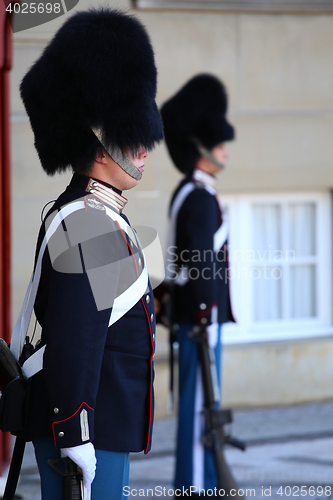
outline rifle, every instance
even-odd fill
[[[63,500],[82,500],[83,497],[82,492],[82,480],[83,476],[81,470],[70,458],[67,457],[63,458],[49,459],[48,464],[52,467],[58,472],[63,475]],[[59,461],[62,466],[58,468]]]
[[[12,500],[15,498],[15,494],[18,482],[26,443],[20,437],[16,437],[16,439],[12,457],[10,467],[3,497],[2,496],[3,500]]]
[[[204,413],[206,424],[206,432],[202,437],[203,445],[212,449],[217,476],[218,490],[224,490],[226,496],[231,496],[237,500],[241,500],[242,497],[238,495],[238,487],[225,460],[223,452],[223,445],[228,444],[245,451],[245,443],[229,435],[224,433],[224,425],[232,422],[232,414],[231,410],[222,410],[217,408],[217,403],[220,398],[220,392],[218,383],[214,350],[209,347],[206,330],[203,329],[190,332],[189,336],[198,343],[199,358],[201,363],[202,371],[204,395]],[[173,349],[173,345],[176,340],[176,334],[177,326],[172,323],[172,285],[165,281],[154,290],[156,314],[156,322],[165,326],[169,329],[170,343],[170,388],[171,400],[173,403],[173,385],[174,381],[173,366],[174,362]],[[231,495],[230,490],[234,490]]]
[[[224,433],[223,425],[232,422],[232,414],[231,410],[222,410],[217,408],[217,401],[219,401],[219,388],[217,378],[215,358],[214,350],[209,347],[206,330],[202,329],[190,333],[190,337],[198,343],[199,357],[201,363],[204,394],[204,413],[206,425],[206,431],[202,438],[204,446],[211,448],[213,455],[217,474],[218,490],[223,490],[225,496],[231,496],[237,500],[243,499],[238,493],[238,487],[225,460],[223,452],[223,446],[227,443],[244,451],[245,449],[245,444],[237,439]]]

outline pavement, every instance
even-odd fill
[[[224,450],[225,457],[243,497],[271,498],[271,500],[286,500],[286,497],[302,497],[308,499],[332,499],[333,483],[333,400],[320,403],[239,410],[233,412],[234,421],[228,430],[236,437],[246,442],[247,448],[245,452],[226,446]],[[148,454],[131,454],[130,487],[127,497],[132,500],[142,497],[150,499],[169,498],[174,496],[172,481],[175,461],[174,457],[176,429],[176,419],[172,417],[155,421],[152,451]],[[17,492],[23,500],[40,500],[39,477],[31,444],[28,444],[25,456],[20,480]]]

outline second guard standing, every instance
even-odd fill
[[[198,346],[190,332],[206,329],[209,346],[214,349],[216,361],[216,377],[220,382],[222,324],[233,320],[230,303],[227,252],[228,224],[226,214],[217,197],[216,188],[216,175],[222,170],[229,155],[224,143],[234,139],[234,128],[226,119],[227,97],[224,85],[216,77],[206,74],[200,74],[191,79],[185,86],[162,106],[161,111],[167,148],[176,168],[185,175],[173,194],[169,210],[169,230],[166,263],[166,278],[172,286],[171,324],[178,324],[176,339],[179,344],[179,400],[175,488],[180,489],[214,490],[218,485],[216,470],[212,450],[202,444],[205,424],[202,412],[204,399]]]

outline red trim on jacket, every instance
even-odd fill
[[[152,365],[154,353],[154,349],[153,336],[152,332],[150,319],[143,298],[141,298],[142,303],[146,314],[150,333],[151,339],[152,351],[150,359],[150,395],[149,416],[149,424],[147,441],[146,448],[144,453],[147,454],[150,440],[151,427],[152,411],[152,388],[153,384],[152,377]]]
[[[82,402],[79,408],[69,417],[65,419],[58,421],[53,422],[52,424],[52,428],[54,439],[55,445],[57,448],[56,444],[55,433],[54,429],[54,425],[59,423],[64,422],[70,419],[76,415],[79,412],[83,405],[87,406],[87,407],[93,411],[95,410],[89,406],[89,405],[84,402]]]

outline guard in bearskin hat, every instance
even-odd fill
[[[24,439],[33,442],[41,478],[43,500],[60,500],[62,496],[62,477],[46,461],[59,457],[70,457],[82,470],[88,498],[91,484],[92,499],[121,499],[129,476],[129,452],[150,451],[153,415],[153,362],[155,327],[155,316],[153,295],[140,242],[122,211],[127,201],[121,192],[137,185],[144,171],[144,160],[150,149],[163,138],[162,124],[155,101],[156,89],[156,72],[153,50],[145,29],[136,18],[110,8],[77,13],[66,21],[21,82],[21,95],[33,129],[36,147],[43,169],[50,175],[69,169],[73,169],[73,177],[65,192],[61,194],[44,219],[38,238],[34,273],[27,308],[34,306],[36,318],[41,327],[41,338],[33,354],[22,366],[31,383],[26,429],[21,434]],[[17,358],[21,355],[25,332],[13,336],[11,347]],[[19,323],[25,325],[24,310]]]
[[[166,275],[172,290],[171,324],[178,325],[176,336],[179,346],[179,405],[175,487],[183,491],[195,487],[206,490],[213,490],[217,485],[217,476],[212,451],[202,445],[203,417],[203,391],[197,343],[191,334],[196,331],[206,329],[209,346],[215,350],[217,374],[220,378],[221,346],[221,332],[223,323],[233,320],[229,297],[227,262],[227,244],[228,230],[226,214],[216,196],[216,176],[224,167],[229,155],[225,146],[226,142],[234,139],[234,128],[226,119],[227,97],[224,85],[214,76],[207,74],[199,74],[192,79],[161,107],[161,111],[167,148],[175,165],[185,176],[173,194],[169,211],[169,231],[166,264]]]

